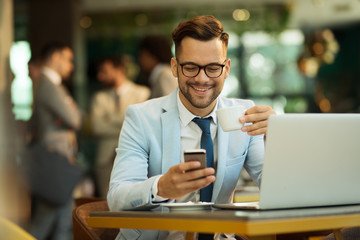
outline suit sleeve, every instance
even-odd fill
[[[260,135],[256,136],[251,136],[250,141],[247,158],[244,166],[247,171],[257,185],[260,187],[262,173],[262,169],[264,156],[264,144],[263,135]]]
[[[63,86],[57,87],[49,82],[45,82],[43,86],[42,92],[41,96],[42,96],[41,100],[43,104],[53,112],[55,116],[61,120],[63,124],[75,130],[79,130],[81,126],[82,116],[81,118],[81,113],[72,97],[68,94],[66,90]]]
[[[136,109],[137,105],[134,105],[127,108],[125,119],[121,133],[118,147],[116,150],[117,154],[115,160],[110,181],[110,187],[107,198],[110,210],[114,211],[134,209],[147,209],[159,206],[152,204],[151,198],[152,186],[156,176],[148,178],[148,165],[149,145],[146,136],[143,122],[145,118],[140,111]]]
[[[244,166],[247,171],[257,185],[260,186],[262,173],[262,169],[264,156],[264,135],[259,135],[255,136],[251,136],[250,138],[247,157]],[[255,103],[252,101],[248,101],[248,105],[247,108],[249,108],[255,106]]]

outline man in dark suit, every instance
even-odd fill
[[[73,52],[69,46],[59,43],[53,43],[48,45],[43,49],[41,57],[44,65],[35,90],[34,103],[34,113],[32,119],[32,123],[35,141],[42,142],[46,147],[63,155],[71,163],[75,163],[75,155],[77,151],[76,135],[75,131],[79,129],[81,125],[81,114],[74,100],[62,84],[63,79],[68,79],[74,68],[73,61]],[[46,239],[50,236],[54,239],[68,239],[71,227],[71,199],[65,204],[61,206],[53,206],[39,199],[34,199],[34,210],[32,217],[30,233],[34,235],[37,239]]]

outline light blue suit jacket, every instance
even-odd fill
[[[177,103],[177,89],[168,96],[150,100],[144,103],[129,106],[127,110],[117,149],[117,155],[113,167],[108,195],[108,203],[111,211],[138,209],[149,209],[159,205],[152,202],[152,186],[156,176],[166,173],[170,167],[180,163],[181,155],[180,144],[180,121]],[[219,125],[217,134],[218,150],[216,177],[213,190],[212,201],[218,203],[231,202],[231,198],[243,165],[258,185],[260,183],[264,151],[264,145],[263,136],[250,136],[241,131],[224,132]],[[120,239],[164,239],[164,231],[160,234],[156,231],[122,230]],[[218,97],[218,108],[241,105],[248,109],[254,105],[253,101]]]

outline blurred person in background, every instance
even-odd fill
[[[42,69],[43,65],[41,60],[40,57],[34,56],[32,56],[29,61],[28,64],[28,70],[29,74],[28,74],[32,82],[32,88],[33,98],[35,97],[35,93],[37,86],[38,81],[37,81],[41,74]],[[33,103],[34,105],[34,100]]]
[[[40,56],[35,56],[33,54],[28,62],[28,74],[31,80],[32,84],[32,95],[33,97],[32,110],[34,110],[35,98],[35,94],[38,83],[38,80],[41,74],[43,65]],[[24,130],[25,134],[24,139],[25,137],[25,143],[28,143],[32,141],[32,136],[34,133],[31,129],[30,131]],[[29,128],[28,124],[30,123],[26,121],[26,125],[25,128],[27,129]]]
[[[36,87],[37,89],[38,80],[41,74],[42,70],[43,64],[40,57],[38,56],[31,56],[31,57],[28,63],[28,74],[31,80],[32,84],[33,103],[32,108],[34,110],[34,102]]]
[[[36,80],[40,77],[43,65],[41,60],[40,57],[32,56],[28,63],[28,65],[29,77],[31,78],[33,85],[33,91],[35,91],[37,84]]]
[[[34,113],[31,120],[32,142],[42,142],[46,147],[51,149],[66,157],[69,162],[74,164],[76,160],[77,146],[76,131],[80,129],[82,122],[81,114],[74,100],[63,85],[63,80],[69,79],[71,74],[74,69],[73,60],[73,52],[70,47],[61,43],[54,42],[47,45],[43,48],[41,55],[41,59],[43,66],[41,73],[37,80],[37,87],[35,88],[34,103]],[[59,206],[53,206],[40,199],[34,198],[32,219],[30,226],[30,233],[38,239],[49,239],[65,240],[71,238],[71,232],[72,222],[71,218],[72,204],[72,198],[66,204]]]
[[[140,50],[139,61],[142,71],[148,75],[148,83],[151,89],[151,94],[150,98],[155,98],[167,95],[173,91],[178,85],[177,80],[173,75],[169,64],[172,57],[171,46],[169,42],[165,37],[159,36],[154,36],[150,35],[145,37],[144,37],[140,43],[139,50]]]
[[[96,93],[93,97],[90,110],[90,118],[92,131],[98,139],[97,151],[94,168],[97,192],[99,196],[105,198],[107,194],[111,172],[115,155],[115,149],[118,142],[118,138],[125,116],[125,110],[129,105],[142,102],[148,99],[150,95],[150,91],[147,87],[138,85],[129,80],[126,75],[124,59],[118,56],[108,56],[101,60],[98,65],[97,78],[105,88]]]

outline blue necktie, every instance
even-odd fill
[[[200,127],[202,131],[201,140],[201,148],[206,150],[206,153],[207,167],[211,167],[214,168],[213,146],[213,144],[211,136],[210,127],[211,117],[207,117],[209,118],[194,118],[193,121]],[[211,202],[213,187],[213,183],[211,183],[211,184],[204,188],[200,190],[200,201],[207,202]]]

